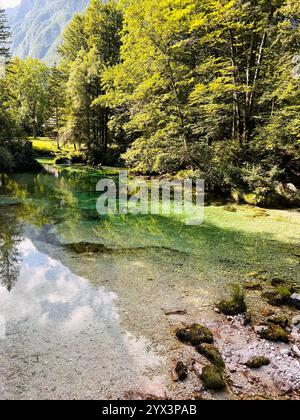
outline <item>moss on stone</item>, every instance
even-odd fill
[[[248,281],[244,283],[244,289],[247,290],[257,291],[262,290],[262,286],[259,282],[253,281]]]
[[[205,343],[212,344],[213,342],[213,336],[210,330],[206,327],[200,324],[192,324],[191,326],[177,330],[176,335],[177,337],[180,341],[189,343],[195,346]]]
[[[199,353],[206,357],[210,362],[220,369],[224,369],[225,368],[225,364],[221,354],[216,346],[215,346],[211,344],[205,344],[207,343],[197,346],[197,351],[198,349]]]
[[[259,332],[259,334],[261,338],[269,341],[278,342],[289,343],[289,336],[287,332],[281,327],[276,325],[269,325],[269,326],[263,329]]]
[[[78,254],[91,253],[89,254],[103,253],[109,250],[102,244],[94,243],[80,242],[78,243],[67,244],[65,247]]]
[[[240,285],[234,285],[232,291],[231,300],[226,301],[224,300],[217,304],[217,307],[219,311],[225,315],[230,316],[234,316],[248,312],[247,311],[247,306],[245,302],[244,290],[243,289]]]
[[[267,358],[263,356],[256,356],[258,357],[254,357],[251,359],[246,363],[246,366],[251,369],[259,369],[264,366],[268,366],[270,364],[270,360]]]
[[[264,292],[262,295],[262,297],[266,302],[272,306],[276,306],[277,307],[285,305],[286,301],[286,299],[277,291],[267,291],[269,292]]]
[[[222,372],[216,366],[208,365],[203,368],[203,369],[202,373],[200,377],[204,384],[207,389],[219,391],[225,389],[226,385]]]
[[[271,280],[271,284],[274,288],[275,287],[281,286],[286,284],[286,280],[285,280],[281,278],[276,277],[272,279]]]
[[[281,297],[287,302],[291,296],[292,294],[291,288],[290,288],[287,286],[279,286],[277,289],[278,292]]]
[[[289,322],[288,318],[282,315],[273,315],[268,318],[268,322],[281,327],[284,328],[288,327],[289,326]]]

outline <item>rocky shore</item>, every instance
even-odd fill
[[[179,386],[185,383],[188,389],[193,389],[190,399],[300,399],[300,317],[299,306],[300,298],[297,285],[289,281],[272,276],[264,272],[246,274],[241,286],[234,286],[228,300],[216,303],[212,306],[210,320],[201,321],[188,325],[183,321],[174,331],[175,338],[181,343],[179,349],[180,359],[175,363],[171,373],[173,381]],[[187,386],[188,381],[192,382],[192,387]]]

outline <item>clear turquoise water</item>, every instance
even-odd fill
[[[299,253],[300,214],[296,211],[260,210],[242,206],[236,207],[236,212],[229,212],[222,206],[207,206],[205,210],[205,223],[200,226],[187,226],[181,218],[145,215],[101,216],[96,211],[97,192],[95,187],[99,179],[109,176],[115,178],[117,174],[116,169],[107,169],[101,172],[79,167],[54,169],[50,167],[50,173],[45,171],[38,175],[22,174],[1,177],[0,199],[0,326],[5,324],[7,334],[0,341],[1,366],[0,371],[0,398],[102,398],[123,396],[129,390],[148,392],[161,391],[169,386],[168,354],[174,345],[172,328],[161,310],[165,308],[188,308],[190,318],[198,316],[227,290],[229,283],[244,281],[246,272],[264,270],[271,275],[276,273],[299,282],[299,259],[292,254]],[[75,254],[65,245],[79,242],[105,244],[106,251],[96,254]]]

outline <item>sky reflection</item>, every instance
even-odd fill
[[[50,398],[90,398],[101,399],[119,395],[126,392],[130,389],[149,390],[153,382],[145,373],[154,370],[161,364],[161,357],[153,351],[151,342],[143,337],[136,337],[122,328],[117,306],[118,295],[101,286],[94,287],[85,278],[78,276],[58,261],[40,252],[31,240],[25,239],[17,245],[19,257],[20,271],[19,278],[10,292],[5,285],[0,286],[0,318],[6,321],[6,338],[0,340],[0,352],[4,357],[2,365],[4,373],[0,379],[0,398],[12,398],[21,392],[23,398]],[[126,375],[119,374],[126,368]],[[18,373],[12,376],[12,370]]]
[[[102,287],[96,290],[92,288],[87,280],[74,274],[59,262],[38,251],[34,245],[28,238],[19,244],[19,252],[21,263],[21,268],[19,278],[13,290],[9,293],[5,287],[0,287],[0,304],[2,316],[6,317],[10,320],[20,320],[27,317],[34,318],[36,323],[43,324],[55,321],[56,328],[71,329],[81,329],[88,326],[92,322],[96,320],[108,323],[118,322],[119,317],[115,305],[118,296]]]
[[[25,239],[18,246],[21,264],[19,279],[10,294],[5,287],[0,287],[0,304],[2,316],[16,321],[29,317],[34,319],[36,323],[42,324],[55,322],[57,328],[61,327],[65,329],[84,328],[96,320],[108,323],[118,322],[119,317],[115,305],[117,294],[108,291],[103,287],[93,289],[87,280],[74,274],[59,262],[38,251],[34,245],[29,239]]]

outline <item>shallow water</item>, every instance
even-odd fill
[[[36,175],[24,174],[2,177],[0,191],[0,334],[0,398],[122,398],[137,393],[185,397],[190,389],[172,384],[169,373],[177,356],[178,344],[174,338],[174,329],[182,323],[210,317],[213,303],[225,293],[230,283],[242,281],[246,272],[261,270],[282,275],[299,282],[299,259],[292,254],[299,253],[300,214],[296,211],[263,211],[247,207],[237,207],[237,212],[229,212],[222,206],[207,206],[205,224],[198,226],[187,226],[180,218],[172,217],[131,215],[103,217],[96,213],[96,183],[102,176],[116,177],[116,170],[107,170],[101,173],[78,167],[53,170]],[[104,244],[107,250],[98,254],[78,254],[70,250],[66,244],[83,242]],[[185,317],[164,315],[166,309],[186,309],[189,314]]]

